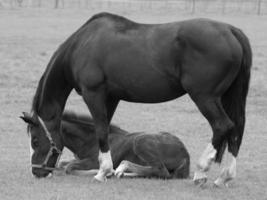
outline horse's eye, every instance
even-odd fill
[[[37,148],[39,145],[39,143],[37,139],[33,139],[32,144],[33,148]]]

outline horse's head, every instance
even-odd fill
[[[28,125],[27,129],[31,140],[30,143],[31,160],[32,172],[34,176],[39,178],[48,176],[55,168],[58,160],[59,160],[61,152],[63,148],[62,142],[59,133],[53,132],[48,131],[49,126],[52,126],[48,123],[45,124],[43,120],[37,115],[32,115],[28,113],[24,113],[21,117]]]

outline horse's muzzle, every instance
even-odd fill
[[[32,170],[32,175],[33,173],[34,177],[39,178],[44,178],[48,176],[48,175],[52,173],[52,171],[51,170],[47,170],[39,168],[37,168],[33,167]]]

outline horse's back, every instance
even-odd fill
[[[92,17],[81,29],[76,36],[78,45],[76,45],[75,53],[73,59],[74,66],[73,67],[74,79],[79,83],[75,84],[79,91],[82,87],[90,88],[94,88],[104,83],[109,94],[119,99],[135,102],[156,103],[174,99],[184,94],[193,88],[199,88],[206,91],[215,89],[218,83],[218,79],[224,79],[221,77],[227,77],[227,82],[232,82],[239,68],[232,66],[232,63],[239,64],[242,53],[230,30],[230,26],[226,24],[206,19],[198,19],[162,24],[138,24],[120,16],[104,13]],[[198,87],[201,85],[206,87]]]

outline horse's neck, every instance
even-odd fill
[[[55,54],[51,59],[41,81],[39,82],[38,91],[38,97],[36,105],[34,109],[41,118],[46,121],[57,121],[59,124],[59,120],[64,109],[67,98],[70,93],[72,89],[67,82],[64,76],[64,67],[60,58],[58,56],[56,52]]]

